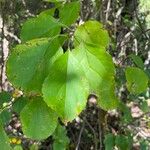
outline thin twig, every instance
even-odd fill
[[[84,119],[86,123],[89,127],[93,133],[94,137],[95,146],[95,150],[97,150],[98,149],[97,136],[95,131],[88,121],[87,120],[86,118]]]
[[[2,30],[1,28],[2,32],[1,39],[1,91],[3,91],[3,80],[4,66],[4,24],[5,26],[4,19],[5,21],[4,16],[4,12],[3,8],[4,6],[3,5],[5,4],[0,4],[2,5],[1,10],[2,26]]]
[[[100,150],[102,150],[103,146],[102,139],[102,128],[100,122],[99,118],[100,120],[100,113],[98,111],[98,123],[99,135],[100,148]]]
[[[83,121],[82,127],[79,134],[78,141],[77,145],[75,150],[78,150],[79,148],[80,143],[82,134],[85,126],[85,121]]]
[[[109,16],[110,9],[111,1],[112,0],[109,0],[107,4],[106,14],[106,18],[105,20],[107,23]]]

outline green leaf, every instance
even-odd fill
[[[58,113],[61,118],[65,121],[70,121],[72,120],[85,108],[88,95],[88,84],[81,67],[77,60],[76,60],[71,52],[68,52],[61,56],[53,65],[49,73],[49,75],[46,79],[43,86],[43,93],[44,99],[48,106],[49,106]]]
[[[133,121],[131,113],[131,110],[122,102],[119,103],[119,108],[122,113],[123,111],[123,114],[121,118],[121,120],[125,123],[131,123]]]
[[[43,15],[53,16],[56,9],[55,6],[54,8],[48,9],[44,11],[43,10],[40,14],[40,16]]]
[[[0,93],[0,107],[3,107],[3,103],[5,103],[10,102],[11,98],[11,94],[5,91],[4,91]]]
[[[8,109],[3,110],[0,114],[0,119],[3,124],[4,125],[8,123],[11,119],[11,112],[8,111]]]
[[[17,112],[19,115],[20,113],[24,107],[28,104],[29,100],[27,97],[20,97],[16,99],[15,98],[15,102],[12,107],[13,111]]]
[[[117,108],[117,107],[119,103],[119,101],[115,93],[115,81],[113,77],[112,78],[108,77],[104,77],[101,82],[99,87],[98,98],[98,102],[99,106],[105,110],[109,110]]]
[[[143,61],[139,56],[132,54],[128,56],[131,58],[132,58],[132,59],[136,66],[140,68],[140,69],[144,69],[144,65]]]
[[[145,71],[145,72],[150,80],[150,69],[147,68]],[[150,81],[149,80],[149,82],[150,82]]]
[[[41,38],[43,39],[38,39],[30,41],[24,44],[17,45],[8,58],[7,65],[7,75],[9,80],[13,85],[14,86],[19,89],[20,88],[25,91],[28,92],[40,93],[43,82],[47,75],[53,62],[63,53],[60,49],[59,51],[60,44],[58,39],[57,38],[53,39],[49,39]]]
[[[39,147],[37,143],[35,143],[31,145],[29,150],[39,150]]]
[[[98,103],[103,109],[107,110],[111,109],[116,108],[118,104],[118,100],[114,92],[115,92],[115,88],[114,73],[115,75],[114,67],[111,56],[105,51],[105,47],[108,46],[109,41],[109,37],[107,32],[99,22],[95,21],[88,21],[82,25],[77,28],[74,35],[75,45],[78,46],[76,54],[78,58],[80,63],[83,67],[84,70],[86,74],[86,76],[90,84],[90,92],[97,94],[99,98]]]
[[[65,2],[67,0],[45,0],[43,1],[50,2]]]
[[[69,143],[69,139],[66,134],[67,134],[67,132],[64,126],[63,128],[59,123],[53,135],[54,142],[53,145],[53,149],[56,150],[66,150],[67,147]]]
[[[66,25],[70,25],[76,21],[79,15],[80,9],[80,2],[78,1],[75,2],[65,3],[63,7],[61,8],[60,9],[60,13],[59,18],[60,16],[60,22]]]
[[[23,150],[21,146],[17,145],[18,146],[15,146],[13,150]]]
[[[132,139],[133,138],[122,135],[117,135],[115,141],[116,145],[119,149],[120,150],[130,150],[132,146]]]
[[[59,22],[54,18],[50,15],[45,13],[43,14],[42,14],[35,18],[32,18],[28,20],[23,24],[21,32],[21,39],[23,42],[38,38],[48,37],[52,37],[58,35],[60,32],[61,27]]]
[[[149,150],[149,144],[146,140],[142,140],[140,143],[140,150]]]
[[[62,144],[59,142],[54,142],[53,145],[53,150],[66,150],[66,146]]]
[[[115,136],[114,135],[110,133],[110,134],[105,135],[105,139],[104,142],[105,146],[105,150],[113,150],[115,145]]]
[[[127,87],[130,92],[134,94],[139,94],[143,92],[147,89],[148,85],[148,78],[146,74],[141,69],[134,67],[127,67],[125,72],[127,83]]]
[[[149,109],[148,102],[146,101],[142,101],[142,103],[140,105],[140,109],[145,113],[149,112],[150,108]]]
[[[3,127],[1,121],[0,124],[0,149],[3,150],[12,150],[12,148],[11,148],[9,143],[9,139],[6,134]]]
[[[101,107],[106,110],[115,108],[118,104],[118,101],[116,97],[114,92],[115,90],[115,85],[114,81],[115,69],[112,60],[111,56],[107,53],[103,47],[93,47],[92,45],[88,45],[82,44],[74,50],[74,54],[80,63],[85,73],[90,85],[90,93],[94,93],[95,94],[99,97],[99,101],[98,102]]]
[[[44,139],[53,134],[54,131],[57,126],[57,116],[45,103],[42,99],[43,98],[37,97],[39,98],[33,98],[30,103],[26,105],[23,109],[20,114],[22,126],[23,133],[30,138],[38,140],[40,140]]]
[[[95,45],[99,46],[104,47],[108,46],[109,42],[109,37],[108,32],[104,29],[102,24],[96,21],[88,21],[86,22],[82,25],[77,28],[74,34],[74,42],[77,47],[80,43],[86,43]]]

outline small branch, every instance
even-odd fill
[[[97,150],[98,149],[97,136],[95,131],[88,121],[87,120],[86,118],[84,119],[86,123],[89,127],[93,133],[94,137],[95,146],[95,150]]]
[[[3,80],[4,66],[4,40],[3,42],[4,38],[4,24],[5,26],[4,19],[5,21],[4,16],[3,4],[1,2],[1,14],[2,22],[2,26],[1,31],[2,29],[1,35],[2,33],[1,38],[1,76],[0,74],[1,78],[0,76],[1,80],[1,91],[3,91]]]
[[[99,135],[100,149],[101,150],[102,150],[103,146],[102,138],[103,138],[102,132],[102,128],[100,122],[99,118],[100,120],[100,113],[98,111],[98,125]]]
[[[106,15],[106,20],[105,21],[107,22],[109,17],[110,7],[111,4],[111,0],[109,0],[107,4]]]
[[[82,127],[79,134],[78,141],[77,145],[75,150],[78,150],[79,148],[80,143],[82,134],[85,126],[85,120],[82,125]]]
[[[107,127],[107,112],[102,109],[99,109],[98,112],[98,117],[99,131],[99,136],[100,146],[100,150],[102,150],[104,147],[104,137]]]

